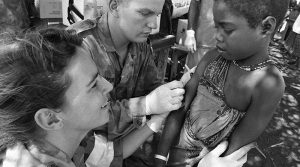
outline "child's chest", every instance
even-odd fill
[[[230,68],[225,82],[224,88],[225,100],[227,104],[231,107],[232,107],[241,111],[246,111],[249,106],[250,102],[251,104],[251,99],[252,93],[254,89],[254,84],[251,83],[249,75],[243,71],[238,71],[232,68]]]

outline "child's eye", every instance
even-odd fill
[[[224,29],[224,32],[229,35],[230,34],[235,30],[233,29]]]
[[[225,25],[222,27],[225,33],[228,34],[230,34],[236,29],[232,26]]]

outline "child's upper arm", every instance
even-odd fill
[[[203,73],[205,68],[210,61],[211,57],[213,57],[211,53],[213,52],[208,52],[203,58],[198,65],[192,77],[185,87],[186,91],[185,98],[185,106],[176,111],[171,112],[167,118],[159,144],[157,148],[157,153],[160,155],[167,156],[168,153],[171,145],[175,142],[175,138],[179,135],[182,126],[184,122],[185,116],[186,111],[189,109],[189,106],[193,99],[197,91],[197,89],[199,82],[199,78]]]
[[[252,98],[251,103],[247,111],[246,112],[245,118],[255,122],[255,126],[259,131],[263,131],[266,127],[271,119],[282,97],[284,92],[285,84],[283,78],[279,75],[272,74],[268,74],[259,82],[258,82],[252,94]],[[254,132],[257,129],[253,129]]]
[[[278,106],[279,103],[283,95],[285,87],[285,84],[283,79],[280,75],[272,74],[268,74],[259,82],[257,84],[253,92],[252,97],[252,102],[248,109],[247,113],[252,113],[258,116],[262,116],[263,117],[258,117],[257,122],[263,129],[265,126],[272,117],[274,112]]]
[[[283,79],[278,73],[268,73],[259,81],[258,81],[252,93],[251,99],[251,103],[246,111],[246,114],[237,127],[234,131],[230,138],[230,145],[225,155],[227,155],[238,149],[243,146],[257,139],[260,134],[264,131],[272,117],[283,95],[285,86]]]
[[[188,110],[190,105],[196,94],[199,82],[199,79],[203,74],[208,64],[218,56],[218,52],[214,49],[209,51],[204,55],[202,59],[197,66],[195,72],[189,82],[186,84],[185,89],[186,90],[185,97],[185,101],[184,103],[185,107],[185,111]]]

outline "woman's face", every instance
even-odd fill
[[[66,69],[65,74],[71,79],[71,83],[65,94],[65,99],[63,106],[61,107],[62,111],[61,113],[63,118],[64,128],[70,129],[74,129],[76,131],[88,131],[96,127],[101,126],[107,123],[109,119],[109,115],[108,111],[109,107],[108,102],[108,93],[112,90],[113,86],[109,82],[99,75],[97,68],[90,55],[90,52],[78,46],[75,54],[70,61]]]

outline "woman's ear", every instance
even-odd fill
[[[109,10],[112,15],[116,17],[118,17],[118,11],[119,1],[117,0],[110,0],[109,3]]]
[[[262,21],[261,26],[262,34],[269,35],[273,34],[276,28],[276,23],[277,23],[276,19],[272,16],[269,16],[267,17]]]
[[[63,122],[61,118],[59,117],[58,113],[57,113],[51,109],[45,108],[43,108],[39,110],[35,113],[35,120],[36,122],[42,129],[47,130],[57,130],[62,128],[63,126]]]

